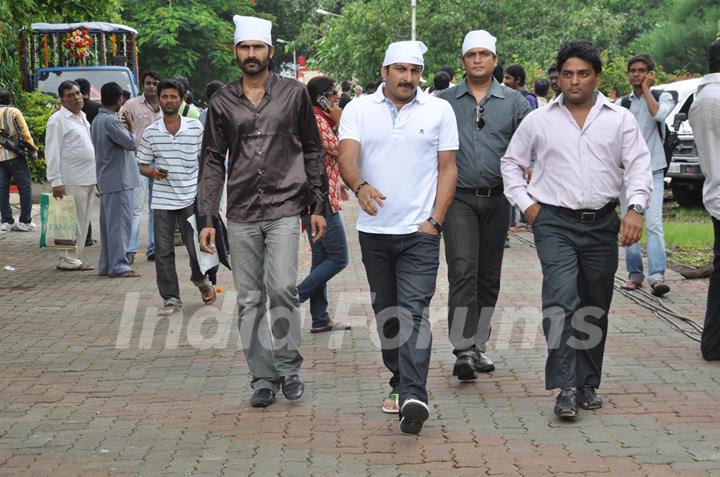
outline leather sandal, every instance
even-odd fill
[[[109,275],[110,278],[135,278],[143,276],[139,273],[133,270],[129,270],[129,271],[116,275]]]
[[[212,285],[205,288],[201,289],[201,294],[204,305],[209,305],[215,302],[217,297],[216,292]]]
[[[636,290],[642,288],[642,284],[636,282],[632,280],[628,280],[621,288],[625,290],[631,290],[629,291]]]

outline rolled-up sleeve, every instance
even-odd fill
[[[626,189],[627,204],[638,204],[647,209],[652,186],[651,155],[637,123],[631,113],[624,116],[623,131],[622,156],[621,160],[624,170],[624,181]]]
[[[654,120],[659,123],[663,123],[672,111],[676,104],[671,94],[664,91],[660,96],[658,101],[659,107],[657,112],[654,117]]]
[[[224,120],[221,112],[217,106],[211,102],[208,111],[203,137],[199,170],[197,195],[198,219],[199,228],[208,227],[214,227],[214,217],[218,216],[222,191],[225,180],[225,162],[228,146],[223,127]]]
[[[523,212],[536,201],[527,192],[527,183],[524,177],[524,172],[530,165],[532,161],[533,151],[532,117],[524,119],[520,124],[515,132],[501,161],[501,169],[504,186],[504,193],[508,200],[520,208]]]

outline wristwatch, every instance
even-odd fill
[[[639,204],[630,204],[628,207],[628,211],[631,210],[632,210],[641,215],[645,213],[645,208]]]
[[[433,225],[438,232],[438,233],[442,233],[443,231],[443,226],[438,222],[431,216],[426,220],[432,225]]]

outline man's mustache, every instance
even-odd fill
[[[246,59],[243,63],[243,65],[257,64],[258,66],[260,63],[260,61],[256,59],[250,58],[251,59]]]
[[[410,83],[402,82],[404,83],[400,83],[399,86],[402,87],[413,88],[413,85]]]

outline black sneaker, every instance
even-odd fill
[[[577,416],[577,402],[576,391],[571,389],[562,389],[557,397],[554,409],[555,415],[562,418],[573,418]]]
[[[424,423],[429,417],[429,410],[426,404],[416,399],[406,399],[403,404],[400,411],[401,420],[400,423],[400,428],[403,433],[412,434],[419,434],[422,428]]]
[[[601,397],[596,392],[595,387],[588,385],[584,385],[578,389],[577,398],[579,402],[578,405],[582,408],[588,410],[598,409],[602,407],[603,402]]]

